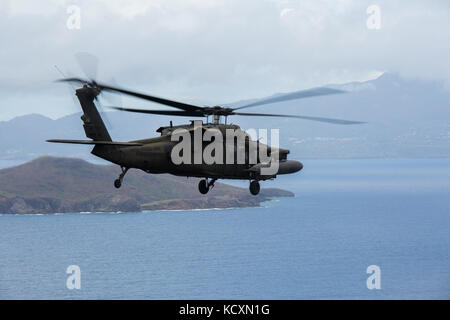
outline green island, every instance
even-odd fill
[[[247,189],[239,188],[218,182],[208,195],[199,194],[197,188],[198,179],[177,177],[169,175],[150,175],[138,170],[130,170],[125,179],[122,188],[118,190],[113,187],[112,182],[121,170],[117,166],[93,164],[82,159],[50,157],[44,156],[21,165],[0,170],[0,214],[39,214],[90,212],[137,212],[151,210],[182,210],[220,208],[256,207],[262,203],[276,197],[294,197],[292,192],[275,188],[263,189],[258,196],[251,196]]]

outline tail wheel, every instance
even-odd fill
[[[121,186],[121,180],[120,179],[116,179],[114,182],[114,184],[115,188],[119,189]]]
[[[254,195],[258,195],[260,191],[260,185],[258,181],[255,180],[251,182],[249,188],[251,194]]]
[[[198,185],[199,192],[202,194],[207,194],[209,190],[209,186],[206,180],[204,179],[200,181]]]

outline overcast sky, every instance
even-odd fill
[[[202,104],[219,104],[243,99],[267,96],[276,92],[286,92],[331,83],[340,83],[370,79],[385,71],[398,73],[402,76],[450,81],[450,0],[371,1],[359,0],[174,0],[126,0],[76,1],[50,0],[46,1],[2,0],[0,4],[0,95],[0,120],[6,120],[21,114],[40,113],[54,118],[78,111],[65,85],[51,82],[61,77],[54,68],[56,64],[66,74],[82,75],[74,57],[75,53],[83,51],[92,53],[100,59],[99,81],[109,82],[112,76],[122,86],[174,99]],[[67,24],[70,14],[66,12],[71,4],[80,7],[80,29],[68,29]],[[377,5],[380,10],[380,29],[368,29],[367,22],[371,15],[366,12],[370,5]],[[123,100],[130,106],[142,105],[130,100]]]

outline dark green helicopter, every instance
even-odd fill
[[[120,188],[124,177],[128,170],[132,168],[139,169],[152,174],[168,173],[172,175],[203,178],[198,185],[199,191],[203,194],[208,193],[218,179],[238,179],[251,181],[249,187],[251,194],[256,195],[260,192],[259,181],[274,179],[278,175],[296,173],[304,167],[301,162],[287,159],[289,150],[267,146],[258,141],[253,141],[248,134],[241,130],[239,126],[226,123],[227,117],[231,116],[270,117],[284,117],[310,120],[342,125],[359,124],[363,122],[306,116],[240,112],[241,109],[290,100],[341,93],[344,91],[324,87],[306,90],[280,95],[250,103],[236,108],[218,106],[210,107],[202,107],[157,97],[120,88],[80,78],[65,78],[60,81],[82,84],[82,88],[76,89],[76,95],[83,111],[81,118],[86,136],[92,140],[66,140],[52,139],[47,142],[95,145],[90,153],[120,166],[122,171],[118,178],[114,181],[114,187]],[[151,110],[111,107],[123,111],[149,114],[206,118],[206,123],[200,122],[199,126],[193,122],[185,125],[173,126],[171,121],[169,126],[160,127],[157,131],[161,136],[152,138],[126,142],[117,142],[112,140],[96,107],[95,102],[99,94],[104,91],[127,95],[168,106],[178,110]],[[188,133],[193,138],[199,127],[202,133],[212,129],[226,135],[227,130],[241,133],[244,138],[244,161],[230,163],[226,161],[227,154],[236,160],[239,147],[237,140],[223,140],[223,161],[217,161],[213,163],[207,163],[203,160],[199,163],[174,163],[172,152],[180,139],[174,139],[181,129]],[[264,160],[258,155],[251,160],[250,149],[255,150],[266,150],[268,156],[277,155],[277,164],[276,171],[269,174],[263,174],[264,168],[270,165],[272,160]],[[202,140],[200,153],[204,151],[208,144]],[[209,117],[213,117],[213,122],[209,122]]]

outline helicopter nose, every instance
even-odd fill
[[[289,174],[297,172],[303,169],[303,165],[301,162],[293,160],[288,160],[279,163],[279,167],[278,174]]]

